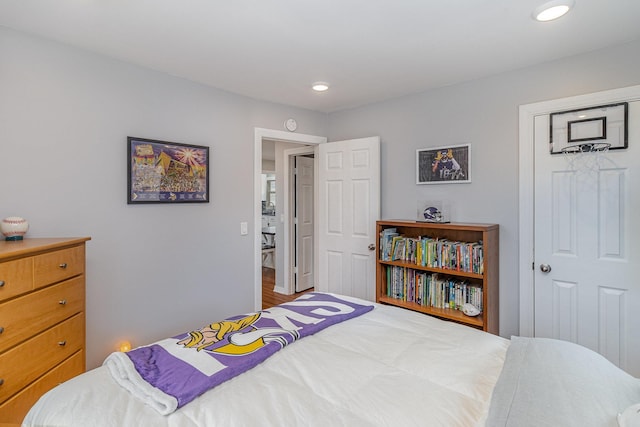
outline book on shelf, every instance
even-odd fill
[[[396,228],[385,228],[380,234],[380,242],[379,246],[380,250],[380,259],[386,261],[390,261],[392,252],[393,244],[393,239],[399,235]]]
[[[394,266],[386,266],[387,287],[386,296],[406,302],[412,302],[423,306],[446,309],[460,310],[465,303],[471,303],[481,311],[483,310],[483,290],[481,285],[472,284],[460,279],[436,273],[429,273],[406,267]]]
[[[464,242],[438,238],[424,237],[413,238],[399,235],[395,228],[383,230],[380,237],[381,261],[399,261],[427,267],[446,269],[480,274],[484,274],[484,258],[482,241],[476,242]]]
[[[406,240],[407,239],[397,236],[393,238],[392,247],[392,254],[391,261],[404,261],[405,258]]]

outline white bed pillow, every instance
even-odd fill
[[[640,427],[640,402],[629,407],[620,414],[618,416],[618,421],[619,427]]]

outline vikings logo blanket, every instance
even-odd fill
[[[210,389],[254,367],[279,350],[298,339],[315,333],[327,327],[373,310],[373,305],[362,305],[342,299],[335,295],[319,293],[307,293],[295,300],[252,314],[234,317],[208,325],[202,328],[123,353],[111,353],[104,362],[116,382],[163,415],[170,414]]]

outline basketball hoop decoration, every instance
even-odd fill
[[[606,143],[582,143],[584,144],[573,145],[562,148],[561,151],[564,154],[591,153],[592,152],[601,152],[608,151],[612,144]]]
[[[600,170],[605,160],[607,160],[605,154],[610,148],[612,144],[600,142],[589,142],[580,144],[572,145],[562,148],[561,152],[564,156],[567,162],[569,169],[584,172],[592,172]]]
[[[610,150],[628,149],[628,102],[604,105],[554,113],[549,114],[550,124],[549,144],[551,154],[601,153]]]
[[[559,154],[564,156],[570,170],[588,174],[601,170],[605,162],[611,165],[611,161],[606,154],[611,150],[623,150],[628,148],[628,102],[622,102],[617,104],[601,105],[549,114],[550,127],[549,142],[551,156]]]

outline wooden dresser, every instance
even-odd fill
[[[90,238],[28,238],[21,241],[0,241],[0,424],[21,423],[26,413],[41,395],[60,383],[85,371],[85,242]]]

